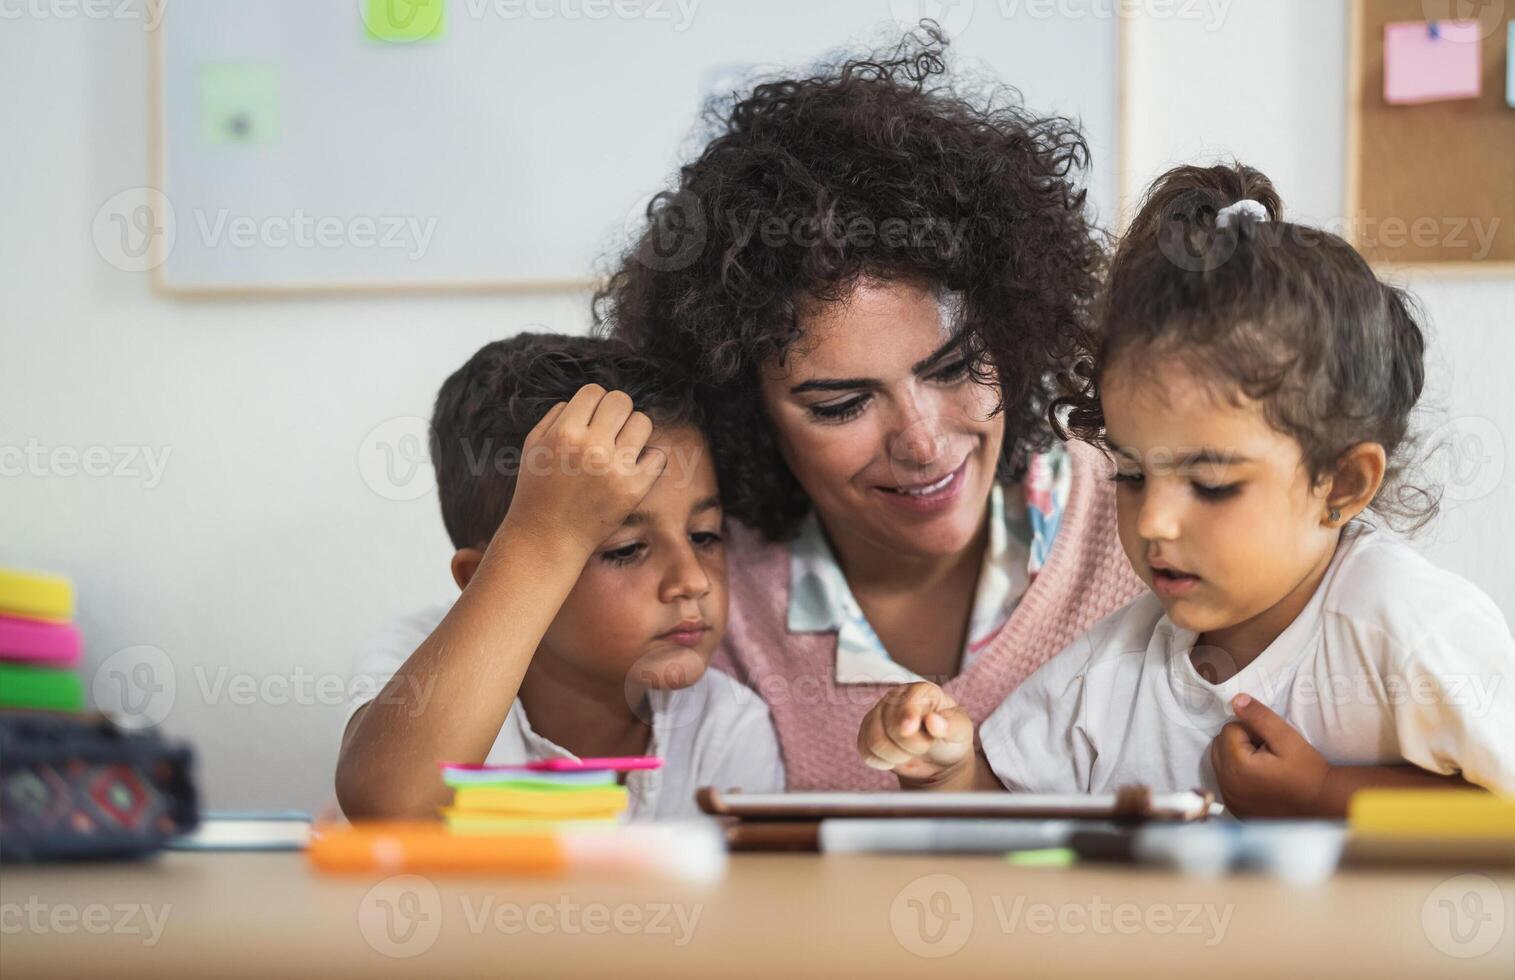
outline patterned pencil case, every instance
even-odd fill
[[[155,733],[127,733],[104,718],[37,712],[0,712],[0,860],[21,862],[66,859],[130,858],[157,852],[172,838],[198,826],[197,798],[192,780],[192,753],[188,746],[166,741]]]

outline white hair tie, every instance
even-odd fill
[[[1259,221],[1267,222],[1271,219],[1266,207],[1258,201],[1251,199],[1243,199],[1217,212],[1215,227],[1222,230],[1232,225],[1235,218],[1244,215],[1249,215]]]

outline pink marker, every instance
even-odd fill
[[[574,772],[596,770],[626,771],[659,769],[664,761],[658,757],[591,757],[579,759],[560,758],[539,760],[520,765],[489,765],[442,762],[441,767],[472,771],[524,772]]]
[[[664,761],[657,757],[603,757],[599,758],[566,759],[562,758],[539,760],[527,764],[526,769],[534,771],[565,772],[591,770],[604,770],[623,771],[659,769]]]

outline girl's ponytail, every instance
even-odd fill
[[[1255,201],[1266,213],[1266,221],[1277,222],[1283,220],[1283,202],[1268,177],[1254,168],[1239,165],[1208,167],[1184,166],[1168,172],[1149,189],[1113,260],[1117,269],[1130,254],[1157,249],[1181,266],[1190,267],[1189,259],[1216,255],[1217,220],[1220,214],[1245,201]],[[1233,225],[1236,235],[1244,235],[1261,219],[1242,213]]]

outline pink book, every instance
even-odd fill
[[[77,629],[72,623],[57,623],[0,615],[0,660],[35,664],[61,668],[75,667],[80,659],[81,639]]]
[[[1477,98],[1481,95],[1482,55],[1479,21],[1396,22],[1385,25],[1385,100],[1392,106]]]

